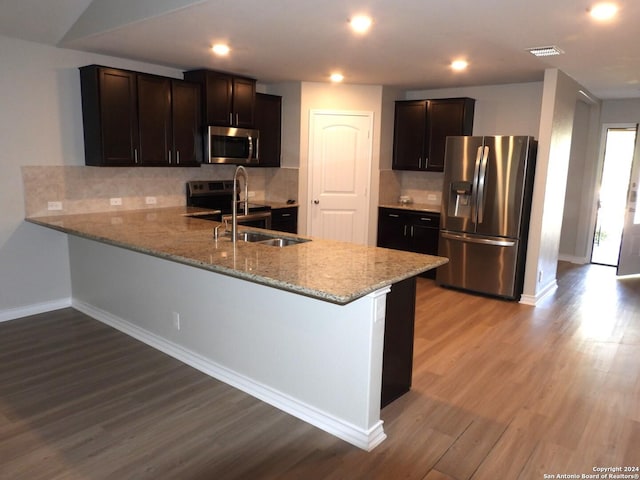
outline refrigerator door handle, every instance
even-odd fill
[[[482,154],[479,173],[478,178],[478,185],[476,203],[477,201],[477,223],[483,223],[485,184],[488,160],[489,148],[488,146],[484,146]]]
[[[490,238],[486,238],[471,237],[467,235],[463,234],[459,234],[447,232],[441,232],[442,238],[470,243],[473,243],[486,245],[508,247],[512,247],[515,245],[515,241],[506,239]]]
[[[477,208],[478,202],[478,185],[479,175],[482,158],[482,146],[477,147],[477,153],[475,163],[472,185],[472,203],[471,220],[473,224],[476,224],[478,220]]]

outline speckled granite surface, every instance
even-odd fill
[[[378,207],[399,209],[411,211],[425,212],[436,213],[440,213],[440,205],[426,204],[412,203],[406,204],[394,203],[392,204],[380,204]]]
[[[227,236],[214,241],[212,231],[217,223],[186,216],[196,210],[188,207],[169,208],[80,214],[27,218],[27,221],[67,233],[227,275],[309,296],[334,303],[345,304],[378,289],[446,263],[445,258],[320,239],[281,248],[239,241],[235,245]]]

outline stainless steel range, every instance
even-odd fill
[[[241,200],[233,196],[233,180],[216,180],[212,181],[189,181],[186,185],[186,205],[206,209],[211,213],[199,213],[192,216],[203,219],[217,221],[227,221],[231,224],[232,208],[232,202]],[[271,208],[266,205],[248,203],[248,212],[244,212],[244,202],[238,202],[238,224],[269,229],[271,225]]]

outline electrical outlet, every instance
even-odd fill
[[[174,328],[174,329],[179,331],[181,329],[181,325],[180,314],[177,312],[172,312],[172,324]]]
[[[430,201],[436,201],[437,199],[437,195],[435,194],[428,194],[427,196],[427,200]]]
[[[248,191],[248,198],[252,198],[255,197],[255,191]]]
[[[122,204],[122,198],[120,197],[114,197],[110,198],[110,205],[113,206],[121,206]]]
[[[62,202],[58,201],[49,201],[47,205],[48,210],[51,211],[58,211],[63,209]]]
[[[153,205],[157,204],[157,200],[155,196],[149,196],[145,197],[145,204],[149,205]]]

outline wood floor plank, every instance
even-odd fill
[[[559,263],[559,289],[537,308],[436,287],[433,281],[419,278],[417,292],[413,389],[381,411],[388,439],[372,452],[363,451],[201,373],[69,308],[0,324],[0,479],[4,480],[239,479],[384,480],[400,478],[426,480],[541,479],[545,473],[590,473],[594,465],[640,465],[640,279],[616,279],[612,268]]]

